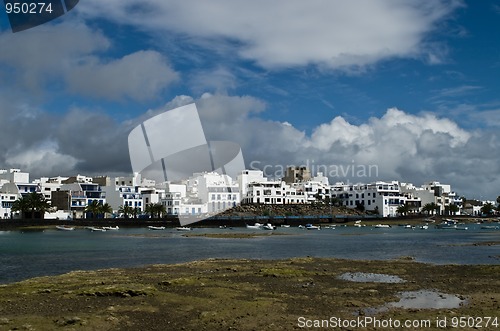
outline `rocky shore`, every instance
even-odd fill
[[[360,261],[308,258],[272,261],[256,260],[209,260],[176,265],[157,265],[140,268],[90,271],[77,271],[56,277],[43,277],[12,284],[0,286],[0,330],[274,330],[304,330],[300,323],[307,321],[375,317],[379,320],[428,320],[432,324],[425,330],[440,330],[435,321],[446,319],[450,328],[452,319],[462,317],[482,318],[483,330],[486,317],[500,318],[500,286],[500,265],[432,265],[417,263],[407,257],[392,261]],[[443,301],[448,295],[456,297],[460,303],[454,307],[439,308],[431,307],[396,308],[390,304],[398,301],[403,291],[417,291],[413,293],[437,292]],[[364,282],[352,282],[346,275],[368,275]],[[400,279],[400,282],[381,282],[370,275],[381,275],[389,279]],[[390,330],[394,329],[366,326],[365,330]]]

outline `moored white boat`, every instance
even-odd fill
[[[176,230],[179,231],[190,231],[193,229],[189,227],[176,227]]]
[[[264,225],[263,224],[262,229],[267,230],[272,230],[276,229],[276,227],[269,223],[268,223]]]
[[[321,229],[320,226],[316,226],[311,224],[306,224],[305,228],[308,230],[319,230]]]
[[[263,224],[257,223],[256,223],[253,225],[246,224],[246,228],[251,229],[262,229]]]
[[[64,231],[72,231],[76,228],[70,226],[64,225],[60,225],[56,226],[56,229]]]
[[[390,228],[391,226],[387,224],[378,224],[373,227],[377,228]]]
[[[119,230],[119,227],[117,226],[113,226],[115,227],[111,226],[103,226],[105,227],[101,227],[105,230]]]
[[[148,229],[153,230],[165,230],[165,227],[163,226],[148,226]]]
[[[89,227],[87,228],[93,232],[106,232],[106,229],[97,227]]]

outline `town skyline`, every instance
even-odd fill
[[[403,179],[418,184],[430,179],[453,184],[458,193],[480,199],[495,199],[500,182],[500,147],[497,130],[500,125],[499,63],[496,31],[500,28],[500,7],[496,1],[449,0],[397,2],[389,0],[329,1],[211,1],[210,8],[201,0],[179,2],[158,0],[104,1],[84,1],[62,17],[25,31],[11,33],[5,12],[0,12],[0,78],[0,165],[5,168],[21,168],[35,176],[68,173],[127,175],[132,172],[127,145],[128,134],[147,119],[183,105],[196,103],[207,141],[229,141],[240,145],[248,169],[252,161],[265,165],[299,165],[310,159],[321,165],[349,166],[353,162],[360,165],[377,165],[379,180]]]

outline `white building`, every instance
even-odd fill
[[[240,191],[237,183],[232,180],[228,175],[222,175],[215,172],[205,172],[201,173],[196,173],[188,179],[179,183],[164,183],[165,191],[165,198],[162,199],[162,203],[165,207],[168,214],[199,216],[219,213],[240,203]]]
[[[303,192],[305,196],[306,203],[313,203],[317,201],[326,201],[330,199],[330,187],[328,177],[323,176],[323,173],[319,172],[318,175],[305,182],[293,183],[292,185],[296,190],[298,192]]]
[[[450,207],[450,205],[456,205],[459,210],[457,214],[459,214],[463,208],[463,203],[461,198],[455,192],[451,190],[451,185],[441,183],[434,181],[423,185],[420,187],[416,187],[412,184],[405,183],[401,183],[401,191],[404,193],[408,193],[418,198],[420,198],[422,207],[427,204],[434,203],[439,207],[438,214],[445,214]]]
[[[242,197],[246,196],[249,184],[254,183],[259,183],[266,182],[267,180],[263,175],[263,171],[259,170],[244,170],[238,175],[237,179],[238,185],[240,189],[241,195]]]
[[[11,209],[13,204],[19,197],[19,195],[14,193],[0,193],[0,218],[11,218],[12,214],[11,213]]]
[[[134,175],[129,177],[117,177],[108,185],[101,188],[106,194],[106,199],[115,213],[123,206],[128,206],[136,210],[138,214],[144,213],[147,205],[152,204],[161,203],[161,202],[165,195],[165,189],[155,187],[155,182],[147,179],[143,179],[139,173],[134,173]]]
[[[8,170],[0,169],[0,185],[1,187],[3,183],[29,183],[29,173],[22,172],[20,169],[10,169]]]
[[[420,199],[407,194],[401,193],[398,181],[386,182],[378,181],[378,182],[367,184],[351,184],[337,183],[331,187],[331,196],[340,200],[345,207],[352,208],[362,208],[368,211],[377,211],[382,217],[392,217],[398,215],[397,211],[398,207],[404,204],[408,204],[412,210],[418,210],[420,207]]]
[[[226,175],[222,175],[215,172],[211,172],[207,173],[201,173],[195,174],[188,181],[189,185],[187,191],[193,193],[192,198],[197,198],[201,204],[207,204],[207,213],[218,213],[230,208],[234,207],[239,204],[241,200],[240,191],[238,184],[232,180],[230,176]]]
[[[256,181],[249,184],[246,195],[242,199],[242,204],[291,204],[306,203],[307,200],[304,191],[291,186],[280,180],[281,181],[266,181],[258,183]]]

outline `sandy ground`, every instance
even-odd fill
[[[491,324],[485,329],[486,317],[495,317],[500,324],[500,265],[467,266],[451,265],[440,266],[417,263],[407,257],[392,261],[360,261],[308,258],[272,261],[252,260],[209,260],[176,265],[155,265],[142,268],[89,271],[78,271],[58,276],[37,278],[17,283],[0,286],[0,330],[303,330],[310,326],[314,330],[393,330],[394,328],[362,324],[354,327],[334,328],[334,323],[339,323],[338,319],[351,320],[377,319],[381,323],[390,321],[431,321],[430,327],[403,328],[418,330],[444,330],[437,325],[437,321],[446,321],[449,329],[474,329],[469,327],[451,328],[451,322],[459,322],[460,317],[474,317],[468,323],[477,327],[481,321],[483,330],[500,329]],[[432,309],[420,308],[393,308],[386,306],[390,302],[397,302],[399,292],[431,290],[444,294],[454,294],[463,302],[455,308]],[[357,282],[340,279],[340,274],[357,272],[383,274],[400,277],[405,282],[397,283]]]

